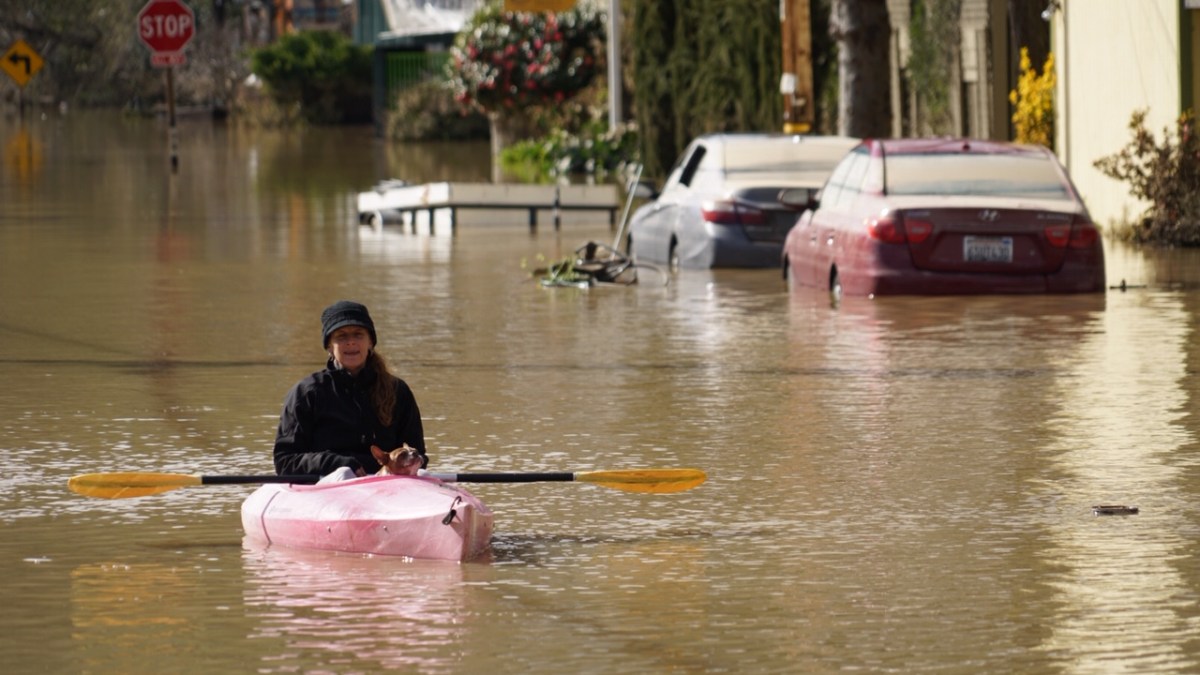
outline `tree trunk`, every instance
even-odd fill
[[[839,105],[838,114],[838,133],[844,135],[858,137],[886,137],[891,135],[891,112],[889,63],[890,27],[886,0],[835,0],[830,17],[830,34],[838,44]]]

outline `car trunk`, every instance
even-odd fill
[[[929,271],[967,273],[1051,274],[1061,267],[1066,255],[1066,244],[1074,219],[1072,214],[1052,211],[1008,208],[942,208],[905,210],[897,213],[902,221],[912,261],[916,268]]]
[[[785,187],[756,187],[738,190],[730,197],[740,205],[745,205],[760,212],[752,218],[739,218],[740,223],[747,237],[753,241],[782,243],[803,211],[785,206],[778,201],[779,194]]]

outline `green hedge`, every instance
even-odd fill
[[[298,105],[304,119],[313,124],[368,123],[372,120],[372,47],[353,44],[348,37],[329,31],[310,31],[285,36],[272,45],[254,51],[251,55],[251,70],[262,80],[275,103],[284,108]]]

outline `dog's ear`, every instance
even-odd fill
[[[386,465],[390,460],[389,453],[385,452],[377,446],[373,445],[370,448],[372,454],[376,459],[378,463],[382,466]]]

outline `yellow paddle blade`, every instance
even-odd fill
[[[203,484],[201,476],[165,473],[116,472],[78,475],[69,479],[68,488],[81,495],[112,499],[138,497],[152,495],[187,486],[195,486]]]
[[[574,476],[575,480],[597,484],[607,487],[631,492],[654,493],[669,493],[687,491],[706,481],[706,473],[697,469],[638,469],[636,470],[619,470],[576,472]]]

